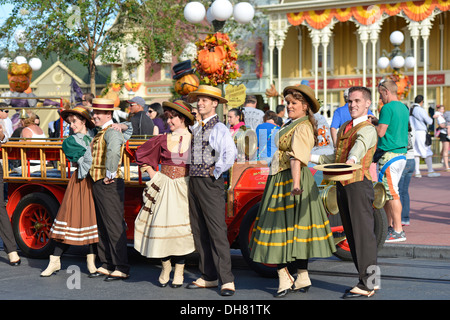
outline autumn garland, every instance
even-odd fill
[[[201,83],[216,86],[219,84],[227,84],[232,79],[238,78],[242,75],[238,72],[239,67],[237,63],[238,55],[235,42],[231,42],[227,34],[218,32],[208,36],[203,40],[196,41],[197,51],[197,56],[194,61],[194,65],[200,77]]]
[[[398,89],[397,94],[399,99],[401,100],[406,99],[409,94],[411,88],[411,84],[407,75],[402,74],[399,70],[394,70],[392,74],[389,76],[392,80],[396,82]]]

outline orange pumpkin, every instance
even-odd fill
[[[215,73],[222,68],[223,61],[226,57],[226,52],[222,45],[214,47],[214,51],[210,51],[207,49],[200,50],[198,53],[198,60],[201,66],[203,71],[210,74]]]
[[[194,91],[198,88],[199,84],[199,78],[194,74],[186,74],[175,82],[175,86],[174,87],[175,91],[181,95],[186,95],[190,92]]]
[[[13,62],[9,66],[7,75],[9,84],[11,90],[17,92],[23,92],[28,89],[31,82],[32,74],[32,70],[30,66],[26,63],[22,64],[18,64]]]

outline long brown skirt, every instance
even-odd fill
[[[71,245],[85,245],[99,242],[98,233],[94,202],[92,194],[92,180],[89,174],[85,179],[79,180],[76,170],[69,181],[64,197],[57,215],[52,226],[50,233],[50,237],[55,240]]]

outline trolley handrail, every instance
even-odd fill
[[[4,166],[4,182],[26,182],[33,181],[57,183],[63,184],[69,181],[71,173],[71,162],[67,160],[62,148],[62,138],[56,139],[61,141],[41,141],[33,141],[31,137],[26,142],[24,138],[19,141],[9,141],[1,146],[2,159]],[[138,179],[136,180],[132,179],[131,168],[134,162],[133,155],[128,152],[132,153],[147,140],[131,140],[127,145],[127,152],[123,153],[122,161],[124,180],[126,184],[135,185],[139,185],[143,184],[142,174],[139,169],[137,173]],[[57,161],[59,170],[58,176],[49,177],[47,165],[48,161]],[[21,170],[20,174],[16,171],[19,177],[9,170],[9,160],[20,160]],[[39,172],[39,176],[33,176],[31,170],[31,161],[39,162],[40,167]]]

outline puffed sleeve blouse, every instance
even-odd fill
[[[135,151],[136,163],[140,166],[150,166],[156,171],[159,164],[184,167],[188,166],[190,158],[190,153],[191,135],[187,129],[180,133],[173,132],[166,135],[158,135],[151,138]]]
[[[90,145],[92,138],[87,135],[79,133],[67,137],[63,142],[62,147],[63,151],[69,161],[73,162],[78,164],[78,179],[84,179],[89,171],[92,164],[92,157]]]

